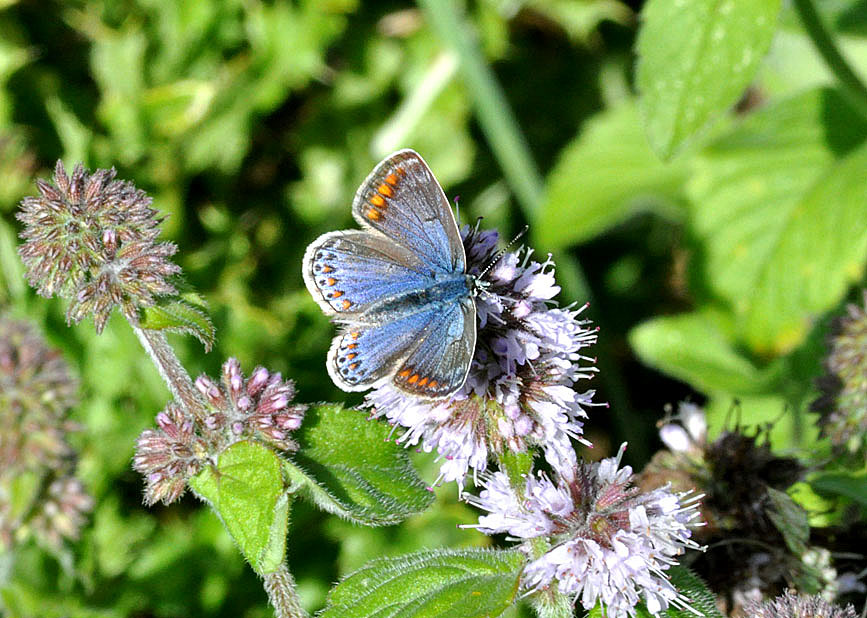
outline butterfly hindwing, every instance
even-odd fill
[[[420,256],[424,262],[438,272],[447,273],[459,272],[465,270],[465,252],[451,207],[442,189],[425,162],[418,153],[411,150],[401,150],[388,157],[377,166],[360,187],[353,202],[352,213],[362,226],[373,228]]]
[[[423,311],[406,315],[396,320],[378,324],[348,324],[342,332],[333,339],[327,361],[327,369],[335,383],[342,389],[348,391],[364,390],[371,387],[377,380],[392,374],[396,365],[402,361],[417,343],[426,326],[433,318],[433,311]]]
[[[430,277],[419,258],[410,251],[375,232],[367,231],[338,231],[323,235],[308,247],[304,257],[303,274],[308,289],[327,314],[359,314],[384,299],[394,297],[409,290],[422,288],[429,284]]]
[[[393,380],[395,386],[415,396],[434,399],[449,395],[462,386],[466,378],[475,349],[476,337],[476,310],[474,300],[468,296],[434,313],[431,320],[427,325],[417,345],[396,370]]]

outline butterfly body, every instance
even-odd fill
[[[475,277],[466,273],[466,257],[453,213],[445,195],[422,158],[412,150],[402,150],[388,157],[375,168],[358,190],[351,211],[363,229],[328,232],[312,243],[305,253],[303,271],[306,286],[322,308],[341,328],[330,349],[326,366],[334,382],[346,391],[365,390],[387,377],[399,389],[423,398],[440,398],[454,393],[465,381],[475,347],[476,330]]]

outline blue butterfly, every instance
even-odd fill
[[[397,388],[414,396],[433,399],[448,397],[465,383],[476,344],[476,307],[474,297],[480,286],[475,276],[468,274],[465,251],[453,211],[442,189],[422,157],[410,149],[395,152],[379,163],[358,189],[352,205],[352,214],[363,229],[338,231],[323,234],[307,248],[303,262],[304,283],[321,307],[342,328],[333,340],[327,358],[327,370],[336,385],[346,391],[366,390],[385,377]]]

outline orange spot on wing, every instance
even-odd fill
[[[353,340],[357,340],[359,338],[360,334],[360,332],[356,331],[354,332],[352,332],[349,334],[350,336]]]
[[[385,182],[395,187],[398,181],[398,177],[393,173],[389,174],[385,177]]]
[[[356,343],[351,343],[346,345],[346,347],[349,349],[353,349],[357,347],[359,345]]]
[[[332,298],[338,298],[344,294],[344,292],[339,290],[335,290],[332,294]]]
[[[351,302],[350,301],[345,299],[344,301],[343,299],[342,306],[343,310],[347,310],[351,306]]]
[[[347,355],[347,357],[349,360],[353,360],[357,355],[357,353],[351,353]]]
[[[329,277],[328,279],[327,277],[326,283],[328,286],[332,286],[336,283],[336,279]]]
[[[351,370],[355,370],[359,365],[360,364],[356,362],[350,364],[349,367]]]
[[[379,221],[382,217],[381,213],[374,209],[372,208],[367,211],[366,216],[370,219],[375,221]]]
[[[428,383],[429,379],[428,377],[424,377],[418,382],[418,386],[424,386]]]
[[[401,377],[407,377],[411,372],[411,370],[409,369],[405,369],[398,373],[398,375]]]
[[[413,384],[414,384],[419,380],[419,376],[418,374],[414,374],[408,379],[408,383]]]
[[[385,206],[386,202],[384,198],[380,194],[375,194],[369,200],[371,204],[377,207],[381,208]]]
[[[392,197],[394,193],[392,187],[385,183],[382,183],[378,188],[379,193],[384,196],[388,197]]]
[[[430,389],[432,390],[437,388],[438,384],[439,383],[434,380],[431,380],[429,386]]]
[[[333,269],[329,266],[326,265],[322,266],[322,272],[325,273],[329,273],[333,271]]]

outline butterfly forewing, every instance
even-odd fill
[[[367,231],[338,231],[323,235],[308,247],[304,257],[303,275],[308,289],[327,314],[359,314],[385,299],[396,297],[408,290],[421,288],[430,284],[428,270],[416,254],[381,235]]]
[[[454,216],[447,198],[424,160],[413,150],[401,150],[388,157],[375,168],[358,190],[352,208],[353,215],[363,226],[374,228],[400,244],[423,257],[427,265],[437,272],[448,273],[463,271],[465,267],[465,253]]]

